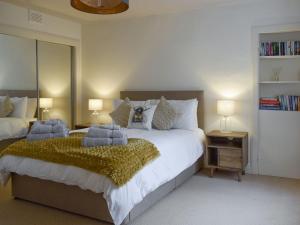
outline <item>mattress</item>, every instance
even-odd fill
[[[4,118],[0,118],[0,141],[6,139],[15,138],[25,137],[28,131],[29,123],[31,121],[37,120],[33,118],[18,118],[10,117],[6,117]]]
[[[56,164],[33,159],[7,155],[0,159],[0,181],[3,185],[8,181],[11,172],[19,174],[61,183],[68,185],[75,185],[84,190],[90,190],[96,193],[103,193],[103,196],[107,203],[112,219],[116,225],[120,225],[130,211],[150,193],[160,186],[174,178],[187,168],[194,164],[202,155],[204,150],[204,141],[205,137],[204,132],[200,129],[193,131],[182,130],[176,129],[167,131],[153,130],[149,131],[133,129],[127,129],[126,132],[129,138],[143,138],[155,144],[160,153],[159,157],[147,165],[141,170],[127,183],[121,187],[117,187],[107,178],[98,174],[76,167]],[[87,131],[87,129],[81,131]]]

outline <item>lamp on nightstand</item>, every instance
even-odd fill
[[[42,115],[42,120],[45,119],[44,116],[45,113],[49,113],[50,110],[53,106],[53,98],[40,98],[39,101],[39,105],[42,110],[43,108]]]
[[[89,105],[88,107],[90,111],[94,111],[93,112],[91,115],[92,119],[92,123],[96,123],[98,122],[98,118],[100,114],[99,111],[103,109],[103,100],[101,99],[89,99],[88,105]]]
[[[231,133],[230,126],[230,115],[231,117],[234,113],[235,109],[235,102],[232,100],[218,100],[217,103],[217,113],[223,117],[220,121],[220,128],[221,132],[226,133]]]

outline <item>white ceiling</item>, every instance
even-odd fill
[[[181,12],[195,10],[200,9],[205,6],[213,4],[218,4],[249,1],[250,0],[129,0],[129,10],[123,13],[115,15],[97,15],[89,14],[78,11],[74,9],[70,6],[70,0],[1,0],[8,2],[40,10],[45,12],[57,14],[65,16],[85,22],[102,20],[109,19],[125,18],[129,17],[144,16],[161,14],[168,13]]]

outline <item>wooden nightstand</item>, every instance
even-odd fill
[[[245,173],[245,168],[248,162],[248,132],[241,132],[223,133],[219,131],[212,131],[206,134],[207,138],[207,146],[205,154],[205,166],[210,169],[210,176],[213,177],[214,171],[215,169],[226,170],[237,172],[238,176],[238,181],[241,181],[241,175]]]
[[[75,130],[79,129],[83,129],[91,127],[93,125],[102,125],[104,124],[100,124],[88,123],[85,123],[81,124],[76,124],[75,126]]]

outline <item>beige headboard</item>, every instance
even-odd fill
[[[37,98],[38,96],[38,92],[35,90],[0,90],[0,96],[4,96],[17,97],[26,97],[26,96],[30,98]]]
[[[184,100],[196,98],[199,101],[197,114],[198,120],[198,127],[202,129],[204,129],[204,92],[202,91],[121,91],[120,93],[120,97],[121,99],[125,99],[127,97],[132,100],[137,101],[141,101],[149,99],[158,99],[162,96],[166,97],[167,99],[178,100]]]

